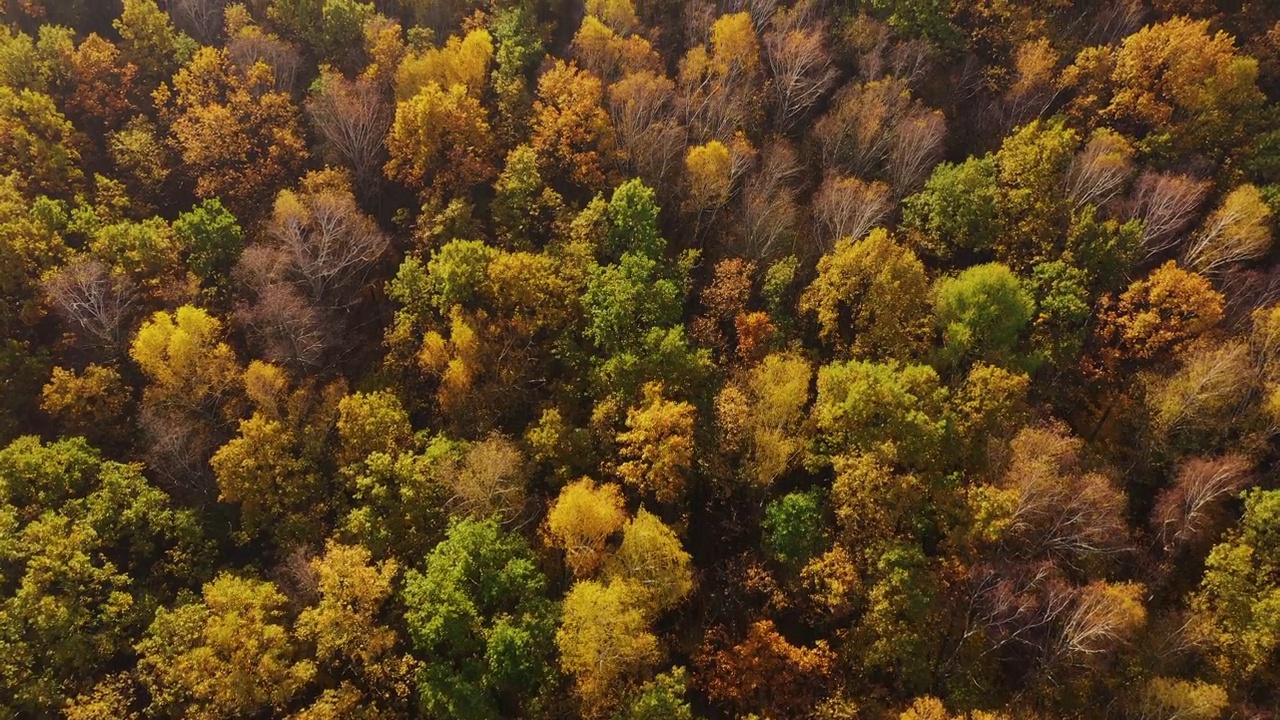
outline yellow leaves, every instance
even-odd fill
[[[746,372],[739,381],[726,386],[717,399],[717,420],[730,447],[741,444],[744,455],[744,471],[749,484],[763,489],[789,470],[802,451],[804,444],[802,429],[804,414],[810,395],[809,388],[812,378],[812,369],[803,358],[792,354],[772,354]]]
[[[464,85],[456,84],[444,89],[439,83],[429,82],[412,97],[397,104],[394,122],[385,141],[390,158],[385,167],[387,176],[406,185],[443,198],[458,193],[493,176],[492,154],[494,142],[486,111]]]
[[[626,460],[618,467],[618,474],[627,483],[643,493],[651,493],[661,502],[668,503],[677,501],[682,497],[686,478],[692,464],[694,419],[696,414],[695,408],[687,402],[675,402],[663,398],[661,384],[649,384],[644,389],[644,405],[628,410],[626,422],[627,430],[616,437],[621,446],[620,455]]]
[[[585,0],[585,11],[587,15],[597,18],[611,29],[621,35],[627,35],[641,28],[633,0]]]
[[[315,575],[319,601],[299,614],[295,630],[300,637],[315,643],[317,659],[325,663],[347,662],[364,671],[378,671],[375,665],[395,648],[396,636],[393,630],[378,623],[378,617],[384,603],[393,593],[393,581],[398,569],[394,559],[374,565],[368,551],[362,547],[343,545],[330,540],[326,545],[324,556],[311,560],[310,569]]]
[[[634,583],[638,590],[635,602],[653,619],[663,611],[673,608],[693,590],[693,580],[690,555],[684,550],[676,534],[653,514],[642,509],[626,524],[621,545],[605,562],[606,575],[614,582]]]
[[[711,27],[711,67],[719,74],[725,77],[752,76],[761,72],[760,44],[748,12],[721,15]]]
[[[609,484],[598,486],[589,478],[583,478],[564,487],[547,515],[547,530],[549,542],[564,549],[567,563],[577,577],[586,577],[598,568],[603,560],[606,540],[621,528],[626,520],[623,498],[617,485]]]
[[[732,187],[732,159],[728,148],[721,142],[714,140],[704,145],[690,147],[685,159],[686,179],[689,189],[688,204],[693,211],[713,210],[728,201]]]
[[[396,98],[402,101],[411,98],[432,82],[445,89],[458,85],[463,86],[472,97],[479,98],[486,88],[495,50],[493,37],[485,28],[477,28],[462,38],[456,36],[450,37],[443,48],[428,48],[419,54],[406,56],[398,67],[395,80]]]
[[[1112,373],[1122,360],[1148,362],[1162,360],[1181,351],[1191,341],[1217,325],[1224,315],[1224,299],[1203,276],[1178,267],[1177,263],[1170,260],[1146,277],[1131,284],[1116,302],[1110,303],[1101,311],[1096,333],[1101,345],[1100,358],[1105,369]]]
[[[903,359],[916,356],[925,348],[930,337],[932,321],[929,300],[929,282],[923,265],[913,252],[896,241],[887,231],[877,228],[867,238],[856,241],[846,238],[838,243],[833,251],[819,259],[817,277],[800,298],[800,311],[817,316],[820,338],[842,349],[847,349],[856,357],[891,358]]]
[[[535,101],[530,144],[546,167],[542,169],[545,177],[567,177],[573,182],[592,189],[603,189],[605,184],[604,165],[614,152],[614,134],[609,118],[602,106],[603,90],[600,79],[589,73],[579,70],[576,65],[557,60],[554,65],[539,78],[537,97]]]
[[[280,403],[288,387],[289,379],[287,372],[278,366],[257,360],[252,360],[244,372],[242,380],[247,396],[259,411],[278,418],[280,414]]]
[[[178,308],[174,313],[158,312],[142,325],[130,348],[130,355],[152,382],[147,391],[148,397],[162,403],[198,408],[207,399],[223,395],[239,381],[240,372],[234,353],[221,339],[221,323],[202,309],[187,305]]]
[[[1271,230],[1272,212],[1258,189],[1249,183],[1234,189],[1209,216],[1184,253],[1184,262],[1194,270],[1207,274],[1224,271],[1237,263],[1262,257],[1271,247],[1272,235]]]
[[[633,600],[643,592],[635,583],[624,580],[612,580],[606,584],[595,581],[577,582],[565,596],[561,626],[556,635],[561,667],[574,678],[574,688],[588,716],[604,716],[616,701],[624,680],[650,671],[660,661],[661,653],[657,638],[649,629],[649,618]]]

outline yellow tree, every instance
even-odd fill
[[[693,461],[693,434],[696,411],[692,404],[665,399],[661,384],[651,383],[644,388],[643,404],[628,411],[626,422],[627,430],[617,436],[624,462],[618,467],[618,474],[627,483],[642,493],[651,493],[661,502],[668,503],[678,501],[683,495],[685,481]]]
[[[445,88],[434,82],[429,82],[412,97],[399,103],[386,143],[390,159],[384,168],[388,177],[420,191],[427,197],[443,200],[466,192],[472,186],[490,179],[495,175],[492,157],[494,142],[486,111],[464,85],[456,84]]]
[[[927,346],[931,333],[931,316],[929,283],[924,266],[911,250],[901,245],[884,229],[875,229],[864,239],[845,238],[838,243],[833,251],[819,260],[817,277],[801,297],[800,310],[816,317],[819,327],[819,336],[826,342],[857,357],[906,359],[918,356]]]
[[[154,95],[161,118],[169,124],[171,141],[181,156],[184,168],[196,184],[196,194],[203,198],[219,197],[241,218],[255,217],[279,189],[289,183],[307,159],[306,139],[299,120],[299,110],[288,93],[276,89],[271,68],[262,61],[242,70],[236,69],[223,49],[201,48],[173,78],[171,87],[163,84]]]
[[[530,143],[544,165],[542,171],[545,178],[565,181],[593,190],[603,190],[605,186],[605,167],[611,163],[615,150],[615,138],[609,116],[602,107],[603,89],[599,78],[578,68],[575,64],[558,60],[539,80],[533,115]]]
[[[683,548],[676,534],[656,516],[642,509],[624,527],[622,544],[607,560],[605,566],[607,576],[617,582],[634,583],[642,593],[635,601],[651,618],[675,606],[693,590],[691,557]]]
[[[620,489],[614,484],[597,485],[589,478],[583,478],[565,486],[548,513],[546,529],[549,543],[564,550],[567,563],[577,577],[587,577],[603,563],[608,538],[622,528],[627,518]]]
[[[649,629],[650,620],[639,601],[646,592],[635,583],[616,579],[605,584],[590,580],[576,583],[565,596],[561,625],[556,636],[562,669],[574,678],[574,691],[581,703],[584,715],[591,717],[606,717],[626,686],[652,671],[662,657],[657,638]]]

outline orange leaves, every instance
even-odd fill
[[[624,481],[645,493],[651,493],[661,502],[675,502],[682,497],[687,476],[692,466],[695,408],[687,402],[676,402],[663,398],[661,384],[649,384],[644,389],[644,405],[628,410],[626,424],[628,430],[616,436],[621,447],[620,454],[624,461],[618,468],[618,473]]]
[[[822,640],[810,648],[791,644],[779,633],[772,620],[761,620],[752,624],[746,636],[741,642],[731,645],[716,633],[710,634],[698,662],[700,669],[699,678],[708,695],[715,701],[727,703],[743,712],[758,711],[773,717],[799,717],[812,708],[816,698],[822,698],[830,686],[836,657]]]

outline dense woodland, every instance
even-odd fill
[[[1262,719],[1280,716],[1280,251],[1280,2],[1252,0],[168,0],[4,0],[0,55],[0,717],[114,720],[140,718],[754,720]]]

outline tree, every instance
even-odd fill
[[[446,539],[428,555],[422,571],[408,571],[402,593],[407,608],[405,619],[416,653],[426,661],[418,673],[418,695],[421,711],[428,717],[469,718],[495,718],[523,712],[540,694],[549,678],[556,608],[546,596],[547,583],[526,543],[520,537],[503,532],[495,521],[460,520],[450,526]]]
[[[643,405],[629,409],[626,420],[627,430],[617,435],[621,457],[624,461],[618,468],[619,477],[638,491],[655,496],[659,502],[674,503],[683,496],[685,482],[693,460],[693,434],[696,411],[690,403],[672,401],[664,398],[662,384],[650,384],[645,387]]]
[[[715,139],[727,141],[738,131],[753,134],[761,122],[761,92],[764,82],[759,39],[748,12],[721,15],[711,24],[709,47],[700,45],[691,48],[680,62],[678,81],[679,99],[685,123],[700,142]]]
[[[1124,519],[1126,497],[1105,474],[1089,471],[1081,462],[1082,441],[1069,435],[1063,425],[1050,425],[1023,429],[1010,443],[1011,457],[999,486],[1017,493],[1006,530],[1005,543],[1009,550],[1025,558],[1051,557],[1073,563],[1114,554],[1126,546],[1128,532]]]
[[[910,359],[922,353],[930,338],[927,276],[923,265],[911,250],[900,245],[887,231],[877,229],[865,238],[855,241],[849,237],[839,241],[833,251],[819,260],[817,277],[800,298],[800,312],[815,315],[819,325],[819,337],[856,357]]]
[[[649,629],[650,618],[637,601],[645,592],[635,583],[616,579],[604,584],[591,580],[575,583],[566,595],[563,604],[563,618],[556,636],[561,668],[574,678],[574,690],[581,703],[585,715],[596,717],[606,716],[618,699],[619,691],[635,679],[649,673],[661,659],[658,640]]]
[[[545,177],[594,191],[605,188],[605,171],[615,151],[615,139],[609,116],[602,107],[603,91],[600,79],[570,63],[557,61],[539,79],[533,113],[530,143],[543,164],[542,171]]]
[[[1151,440],[1158,444],[1193,448],[1219,438],[1226,428],[1243,428],[1249,424],[1247,402],[1254,389],[1254,367],[1245,343],[1229,341],[1216,347],[1195,346],[1187,350],[1182,366],[1171,376],[1152,379],[1148,385],[1145,400],[1150,418]]]
[[[122,14],[113,23],[113,27],[120,34],[123,57],[140,70],[144,86],[150,89],[171,78],[177,67],[180,51],[180,37],[173,27],[169,15],[160,8],[154,0],[124,0]]]
[[[640,688],[625,710],[620,715],[621,720],[693,720],[692,710],[684,698],[687,692],[688,674],[684,667],[677,667],[668,672],[659,674]]]
[[[731,195],[733,182],[733,168],[729,149],[721,142],[714,140],[706,144],[690,148],[685,158],[686,181],[689,187],[687,203],[694,212],[713,211],[727,203]]]
[[[765,548],[772,556],[785,565],[798,568],[823,551],[827,540],[824,513],[823,492],[816,490],[805,492],[795,492],[789,493],[767,504],[761,526],[765,533],[764,542]]]
[[[589,577],[604,561],[606,541],[623,527],[627,519],[622,496],[617,485],[609,484],[598,486],[587,477],[564,486],[547,516],[548,541],[564,550],[566,562],[577,577]]]
[[[327,144],[334,158],[350,169],[356,190],[364,197],[371,197],[376,190],[383,161],[383,144],[395,114],[383,88],[378,83],[377,79],[366,75],[352,80],[336,72],[330,71],[321,75],[305,107],[314,127]]]
[[[657,517],[642,508],[624,525],[621,544],[605,561],[605,575],[610,583],[625,583],[639,594],[631,601],[649,617],[654,618],[679,604],[692,590],[694,586],[691,557],[682,547],[677,535]]]
[[[885,219],[893,207],[889,186],[882,182],[867,182],[854,178],[828,174],[819,187],[814,199],[814,218],[820,229],[819,244],[824,254],[831,254],[836,244],[843,238],[862,238]]]
[[[1245,184],[1237,188],[1227,195],[1217,209],[1209,215],[1199,232],[1194,235],[1183,255],[1183,261],[1188,267],[1205,274],[1219,273],[1233,264],[1258,258],[1266,254],[1271,245],[1271,224],[1272,212],[1255,186]]]
[[[178,589],[201,577],[210,558],[193,511],[173,508],[166,494],[146,481],[139,466],[106,461],[81,438],[46,443],[27,435],[0,449],[0,553],[6,570],[0,581],[0,640],[6,651],[0,661],[0,707],[10,713],[37,716],[58,713],[64,703],[79,693],[86,693],[111,669],[131,660],[130,643],[145,629],[152,607],[172,600]]]
[[[727,646],[716,648],[714,635],[709,637],[700,660],[700,683],[712,699],[742,711],[758,709],[777,717],[793,717],[812,707],[814,697],[820,697],[834,671],[835,657],[824,641],[819,641],[811,648],[792,644],[780,634],[771,620],[760,620],[753,623],[742,641],[732,645],[722,639],[720,643]]]
[[[989,155],[981,158],[971,158],[960,164],[943,163],[936,167],[921,191],[907,198],[903,204],[903,225],[922,234],[924,247],[932,255],[945,261],[951,258],[956,249],[983,252],[993,247],[1000,232],[1000,195],[996,180],[996,166],[993,157]]]
[[[250,63],[242,72],[233,66],[227,51],[203,47],[173,76],[172,87],[162,84],[155,97],[161,118],[169,125],[171,142],[181,156],[184,169],[195,184],[198,198],[220,198],[238,218],[255,218],[260,215],[264,199],[271,197],[294,177],[308,156],[297,109],[288,93],[274,89],[270,66]]]
[[[811,412],[822,450],[831,455],[854,451],[874,454],[890,462],[900,462],[908,466],[927,467],[936,460],[937,446],[945,431],[944,404],[947,394],[936,372],[929,366],[857,361],[826,365],[818,371],[817,398]]]
[[[779,11],[774,14],[763,37],[764,59],[769,68],[772,81],[770,86],[774,94],[773,120],[782,131],[792,130],[822,98],[834,83],[837,76],[815,6],[803,4],[791,9]]]
[[[1134,281],[1116,300],[1108,296],[1103,299],[1093,338],[1097,357],[1095,361],[1096,372],[1114,373],[1121,362],[1140,363],[1162,362],[1181,351],[1193,340],[1218,324],[1223,315],[1223,298],[1204,277],[1180,268],[1171,260],[1154,270],[1145,278]]]
[[[469,94],[478,98],[486,89],[495,52],[493,37],[487,29],[478,28],[467,33],[465,37],[451,36],[441,48],[428,47],[420,53],[407,55],[397,68],[395,81],[396,95],[399,100],[408,100],[432,82],[443,88],[451,88],[456,85],[464,86]]]
[[[332,491],[313,462],[302,450],[300,441],[292,427],[256,412],[251,418],[240,422],[238,435],[215,452],[210,461],[220,492],[221,500],[239,505],[246,531],[254,535],[268,533],[281,544],[316,540],[320,537],[334,500]]]
[[[159,608],[145,637],[135,646],[140,657],[137,669],[151,698],[150,712],[163,715],[203,718],[228,718],[284,711],[316,674],[316,665],[303,657],[285,625],[286,598],[273,584],[223,573],[203,587],[201,599],[172,608]]]
[[[1134,201],[1138,215],[1143,221],[1143,244],[1148,258],[1155,256],[1173,247],[1182,240],[1182,231],[1190,224],[1208,191],[1208,183],[1185,175],[1147,172],[1138,178],[1134,193]]]
[[[370,711],[391,712],[404,709],[414,668],[411,658],[397,654],[399,639],[395,630],[386,624],[387,606],[393,595],[398,566],[393,559],[374,564],[368,551],[362,547],[342,545],[331,540],[326,543],[324,555],[311,560],[310,569],[315,577],[317,602],[300,613],[295,624],[295,634],[301,639],[314,643],[317,665],[337,674],[354,674],[359,684],[362,705]],[[340,687],[349,687],[345,681]]]
[[[1244,495],[1244,512],[1237,527],[1212,549],[1208,557],[1199,590],[1192,596],[1193,636],[1206,643],[1208,656],[1229,687],[1247,687],[1255,683],[1270,683],[1276,670],[1275,656],[1280,646],[1280,624],[1275,614],[1280,591],[1275,579],[1280,556],[1274,528],[1280,505],[1280,492],[1252,489]]]
[[[1174,481],[1158,495],[1151,517],[1151,524],[1167,552],[1182,547],[1193,546],[1207,537],[1212,529],[1221,522],[1222,506],[1229,496],[1233,495],[1252,483],[1252,465],[1245,459],[1237,455],[1226,455],[1216,458],[1193,458],[1182,464]]]
[[[1248,134],[1248,122],[1264,101],[1255,83],[1258,73],[1257,60],[1237,53],[1234,38],[1222,31],[1210,35],[1209,21],[1177,16],[1165,22],[1150,25],[1124,39],[1116,48],[1085,48],[1062,76],[1063,85],[1077,87],[1078,96],[1069,109],[1076,116],[1107,125],[1141,141],[1148,151],[1195,152],[1218,158],[1243,144]]]
[[[1008,267],[998,263],[973,266],[954,278],[943,278],[936,284],[934,292],[937,323],[943,334],[945,354],[955,362],[968,357],[980,357],[992,362],[1010,362],[1023,332],[1035,313],[1034,299]]]
[[[175,24],[201,44],[212,45],[221,37],[224,27],[224,15],[226,0],[175,0],[170,9],[170,15]]]
[[[897,473],[887,464],[872,454],[854,453],[835,457],[834,465],[836,474],[831,490],[831,503],[843,545],[856,552],[872,547],[879,539],[911,535],[918,520],[923,506],[928,499],[926,486],[914,475]]]
[[[386,144],[390,159],[384,168],[388,177],[440,200],[463,194],[472,186],[492,178],[495,174],[491,158],[494,140],[485,110],[463,85],[453,85],[446,89],[435,83],[429,83],[412,97],[397,104],[394,121],[386,138]]]
[[[73,128],[48,95],[27,89],[17,90],[6,86],[0,88],[0,174],[11,176],[16,189],[31,200],[38,195],[69,196],[77,187],[83,176],[79,167],[80,155],[73,142]]]
[[[202,309],[191,306],[182,306],[172,313],[158,312],[142,325],[130,346],[130,355],[151,382],[143,396],[146,403],[207,413],[227,399],[239,379],[240,370],[233,351],[221,340],[221,323]]]
[[[811,396],[810,388],[813,372],[808,362],[794,354],[771,354],[745,373],[745,377],[723,388],[716,402],[717,420],[722,432],[722,448],[741,450],[743,461],[743,474],[750,485],[757,488],[765,488],[787,473],[800,457],[805,441],[805,410]]]
[[[343,398],[338,405],[338,418],[336,426],[340,443],[338,453],[339,462],[345,465],[362,461],[373,453],[396,454],[405,450],[411,445],[412,429],[408,414],[395,394],[389,391],[376,391],[371,393],[358,392]]]
[[[97,443],[108,445],[119,440],[128,432],[119,426],[119,419],[124,417],[129,401],[129,396],[120,374],[114,367],[91,364],[80,373],[61,367],[55,367],[49,381],[42,390],[40,407],[45,412],[57,419],[61,428],[69,435],[85,437]]]
[[[1066,191],[1076,209],[1089,205],[1104,207],[1118,196],[1133,173],[1132,159],[1134,151],[1128,140],[1113,131],[1101,129],[1094,132],[1085,146],[1074,158],[1068,171]]]
[[[81,256],[47,276],[43,284],[45,293],[62,319],[80,338],[85,345],[100,347],[110,356],[116,356],[123,351],[128,328],[139,307],[137,287],[128,277],[111,271],[98,260]]]
[[[235,218],[217,198],[202,201],[173,222],[173,232],[184,248],[188,268],[209,288],[223,288],[229,279],[231,271],[243,250],[244,244],[243,231]]]
[[[573,57],[586,71],[610,84],[625,76],[638,72],[662,72],[662,60],[646,39],[639,35],[626,33],[620,34],[608,26],[594,15],[588,14],[583,19],[582,23],[574,36],[571,51]]]
[[[677,117],[675,84],[661,73],[642,71],[630,74],[609,86],[607,93],[607,106],[622,161],[649,186],[662,190],[672,187],[673,177],[685,152],[686,129]]]
[[[331,172],[310,173],[303,178],[299,192],[284,190],[277,196],[268,229],[282,258],[282,278],[296,283],[313,302],[328,310],[343,309],[355,303],[374,265],[389,248],[389,240],[374,220],[359,210],[348,180],[343,174]]]

